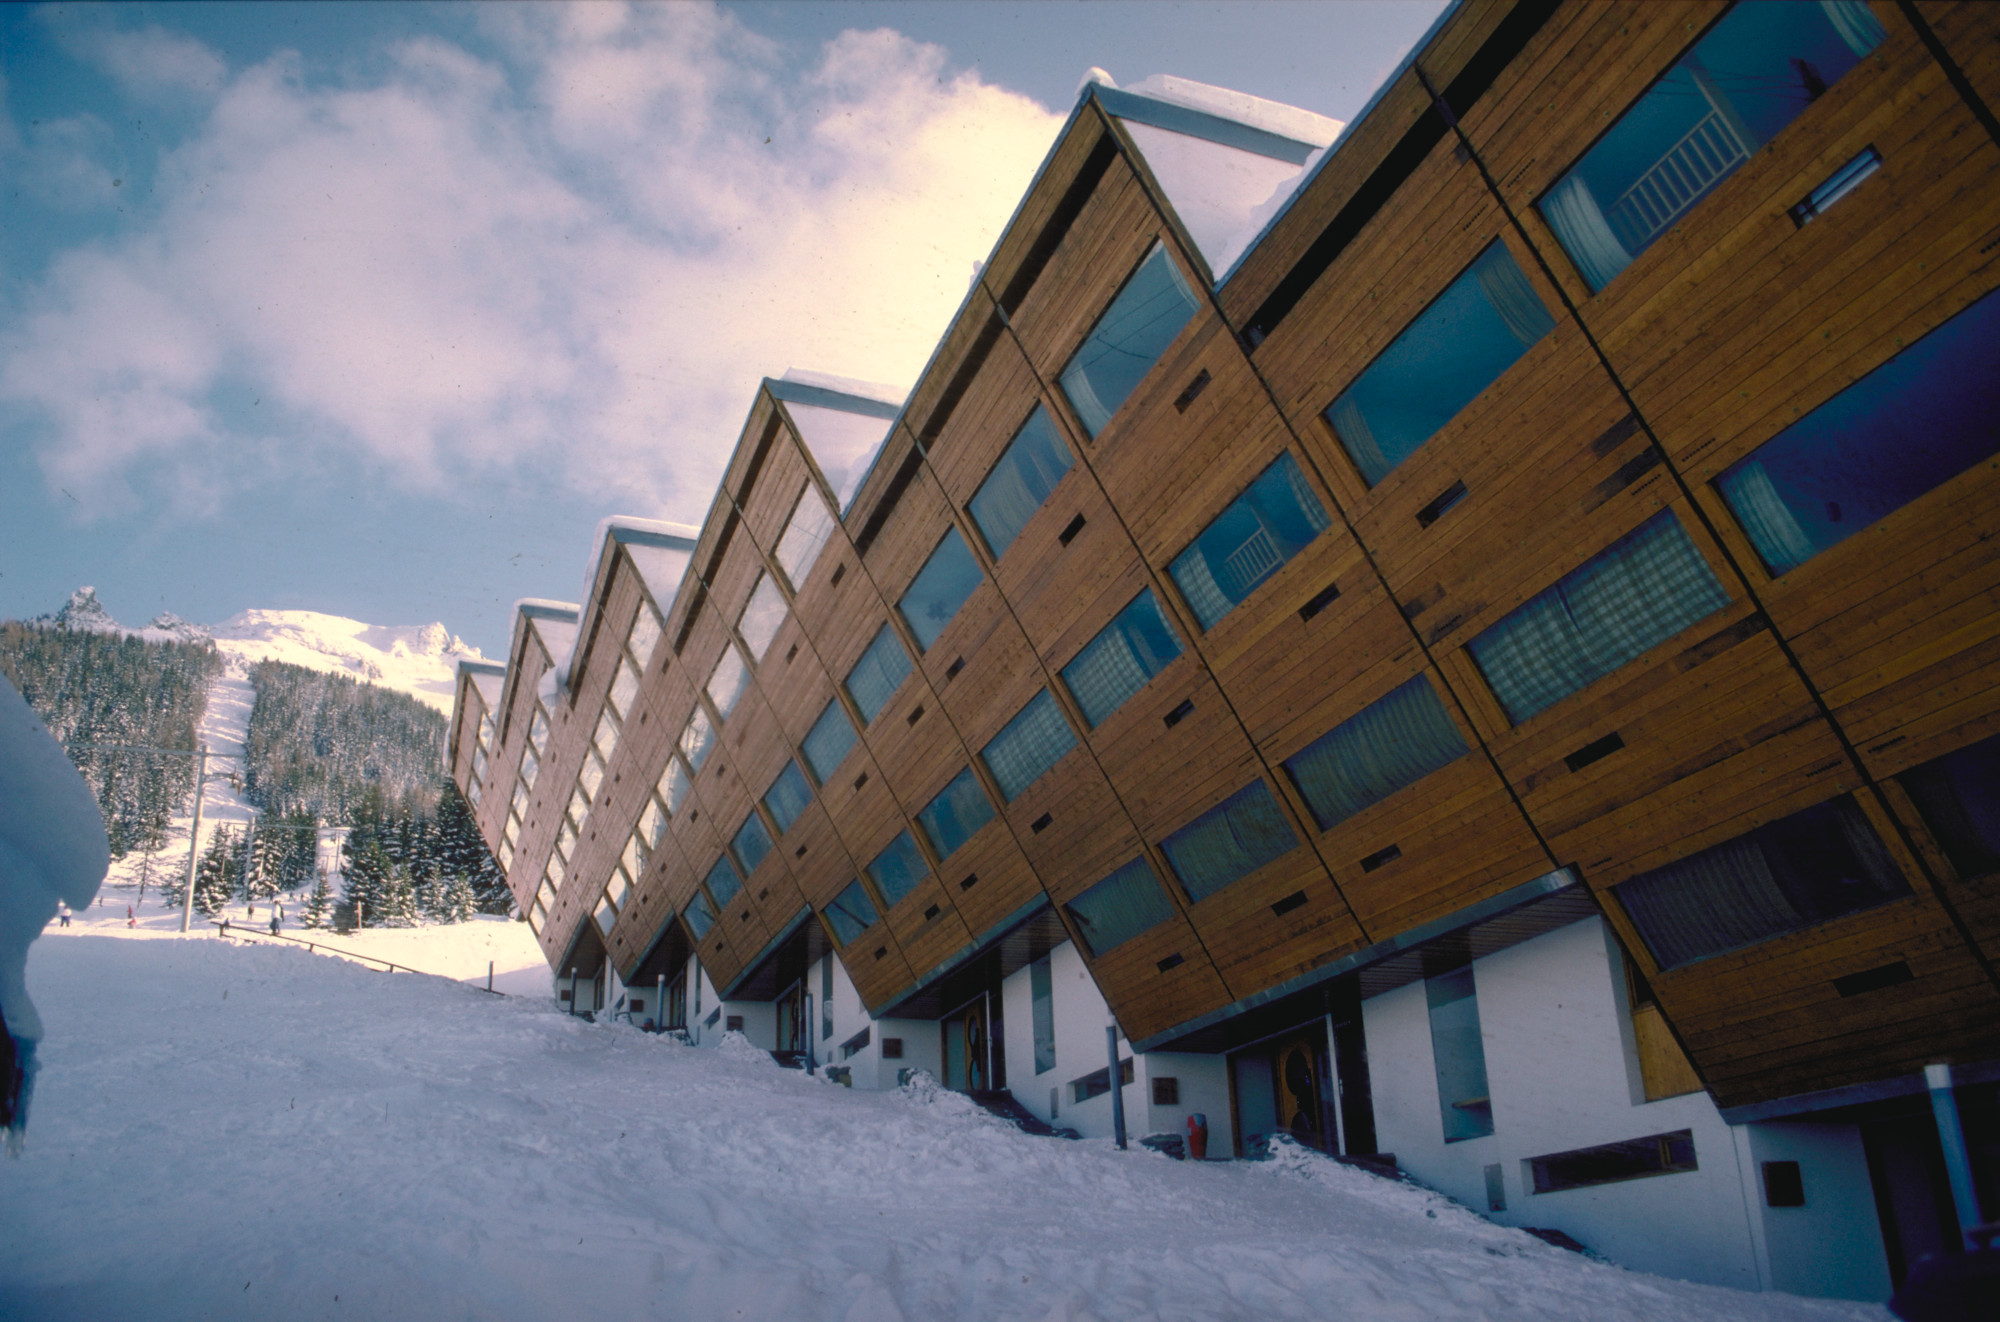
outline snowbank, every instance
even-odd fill
[[[208,938],[135,940],[71,928],[36,946],[29,973],[52,1027],[42,1109],[25,1159],[0,1169],[0,1315],[14,1320],[96,1318],[854,1319],[1476,1319],[1884,1319],[1881,1309],[1737,1293],[1632,1274],[1556,1250],[1419,1191],[1315,1158],[1258,1164],[1176,1163],[1141,1149],[1027,1137],[951,1094],[852,1092],[774,1065],[761,1053],[712,1051],[560,1014],[547,1000],[497,998],[442,979],[377,973],[338,960]]]

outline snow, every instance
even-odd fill
[[[415,626],[375,626],[347,618],[303,610],[252,610],[242,612],[209,630],[234,675],[246,677],[258,661],[268,659],[347,676],[406,693],[448,714],[455,698],[456,664],[461,659],[484,660],[480,650],[463,642],[438,622]]]
[[[1318,148],[1329,147],[1343,128],[1343,122],[1311,111],[1230,89],[1172,75],[1153,74],[1122,90],[1190,108],[1233,120]]]
[[[1305,175],[1304,166],[1125,118],[1124,125],[1213,273],[1227,271],[1270,216]]]
[[[838,508],[845,513],[893,427],[892,421],[878,417],[789,400],[783,404],[834,493]]]
[[[122,928],[54,931],[34,949],[29,976],[51,1020],[37,1122],[22,1160],[0,1167],[0,1315],[20,1322],[80,1318],[850,1319],[860,1322],[930,1319],[1625,1319],[1881,1319],[1880,1308],[1727,1291],[1632,1273],[1552,1248],[1428,1193],[1297,1151],[1269,1163],[1177,1163],[1138,1148],[1027,1137],[948,1092],[853,1092],[775,1065],[746,1046],[711,1051],[561,1013],[547,999],[494,997],[441,978],[373,972],[349,962],[215,937],[128,939]]]
[[[780,379],[849,395],[901,408],[908,394],[908,388],[794,367],[786,370]]]

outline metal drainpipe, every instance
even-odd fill
[[[1113,1103],[1114,1135],[1117,1149],[1127,1150],[1127,1131],[1122,1089],[1123,1085],[1117,1046],[1118,1032],[1115,1022],[1107,1024],[1106,1030],[1109,1061],[1109,1078]]]
[[[1965,1246],[1969,1249],[1978,1249],[1969,1232],[1983,1221],[1954,1090],[1951,1065],[1933,1064],[1926,1067],[1925,1074],[1956,1212]]]

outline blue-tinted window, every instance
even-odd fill
[[[1060,385],[1091,437],[1098,434],[1196,312],[1199,301],[1163,246],[1157,245],[1114,300],[1060,376]]]
[[[698,942],[713,926],[716,916],[716,911],[709,899],[701,890],[697,889],[690,901],[684,917]]]
[[[1045,956],[1030,965],[1032,1030],[1035,1072],[1041,1074],[1056,1067],[1056,1054],[1051,961]]]
[[[1057,433],[1044,407],[1038,405],[967,506],[996,560],[1003,555],[1073,463],[1070,453]]]
[[[892,906],[909,894],[930,872],[909,831],[903,831],[868,867],[868,872],[885,902]]]
[[[802,742],[801,751],[816,780],[824,785],[854,746],[857,739],[852,723],[838,700],[830,700]]]
[[[731,842],[730,850],[745,876],[751,875],[772,848],[771,837],[761,818],[752,809]]]
[[[1238,499],[1223,511],[1169,567],[1171,576],[1205,631],[1217,623],[1330,525],[1328,513],[1309,487],[1289,451],[1263,472]]]
[[[864,725],[872,721],[911,672],[912,664],[908,654],[890,626],[885,623],[847,676],[845,686],[860,712]]]
[[[2000,873],[2000,735],[1963,748],[1904,772],[1898,777],[1961,879]]]
[[[1909,886],[1852,796],[1842,795],[1612,887],[1661,969],[1670,969],[1908,896]]]
[[[1554,327],[1554,320],[1503,243],[1496,239],[1475,262],[1396,338],[1325,412],[1347,452],[1370,485],[1375,484],[1449,422]]]
[[[878,921],[877,912],[861,884],[856,879],[823,911],[836,940],[843,946],[851,943]]]
[[[725,907],[740,891],[740,881],[727,856],[719,856],[705,880],[708,892],[718,907]]]
[[[1175,911],[1146,858],[1142,856],[1121,867],[1064,906],[1091,956],[1100,956],[1124,942],[1175,916]]]
[[[811,794],[806,778],[795,762],[788,762],[764,795],[764,803],[776,824],[780,834],[787,832],[810,802]]]
[[[1744,0],[1719,21],[1669,72],[1656,82],[1540,201],[1538,207],[1592,289],[1601,289],[1679,218],[1885,39],[1885,31],[1864,0],[1831,0],[1820,4]]]
[[[1167,838],[1161,847],[1192,901],[1198,902],[1297,847],[1298,839],[1266,783],[1259,779]]]
[[[2000,292],[1991,293],[1779,433],[1721,476],[1719,489],[1772,573],[1782,574],[2000,452]]]
[[[982,576],[976,560],[955,527],[946,533],[897,605],[922,650],[928,650],[978,586]]]
[[[918,815],[918,821],[940,859],[946,859],[995,816],[994,808],[969,766],[950,782]]]
[[[1512,722],[1523,721],[1616,669],[1685,628],[1728,604],[1728,595],[1671,511],[1664,511],[1472,639],[1468,649]]]
[[[1321,829],[1326,829],[1401,790],[1464,755],[1470,750],[1427,679],[1419,675],[1308,745],[1283,764]]]
[[[1090,728],[1098,726],[1182,651],[1149,588],[1143,591],[1060,672],[1080,707]]]
[[[1010,803],[1075,747],[1076,737],[1047,689],[1040,691],[980,752],[1006,802]]]
[[[1467,964],[1454,971],[1426,979],[1425,986],[1444,1135],[1446,1143],[1493,1134],[1494,1123],[1472,965]]]

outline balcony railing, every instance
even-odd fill
[[[1630,252],[1640,251],[1712,187],[1749,156],[1749,149],[1721,110],[1712,110],[1680,139],[1607,209],[1606,216]]]

